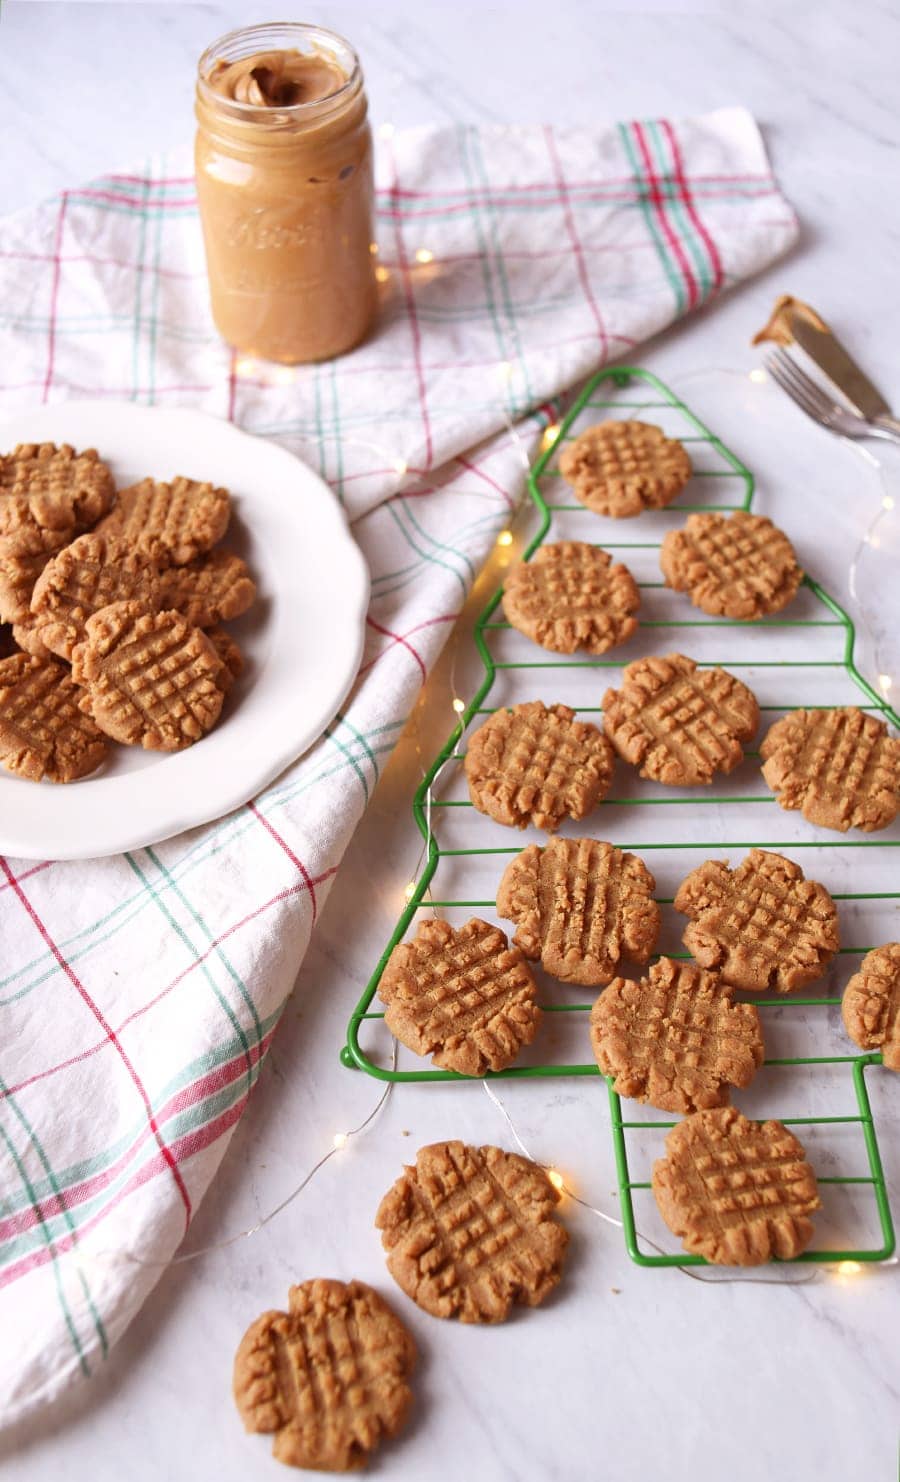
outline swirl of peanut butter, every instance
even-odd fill
[[[302,53],[296,49],[257,53],[230,64],[222,58],[216,62],[205,79],[209,87],[218,95],[238,103],[267,108],[284,108],[323,101],[340,90],[349,79],[334,58],[322,53]]]

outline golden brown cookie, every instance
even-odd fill
[[[574,720],[575,711],[562,704],[546,707],[540,700],[497,711],[469,737],[464,765],[473,806],[502,823],[523,828],[529,823],[554,833],[565,816],[578,820],[586,816],[610,787],[613,767],[612,747],[595,725]]]
[[[705,972],[692,964],[661,957],[638,983],[617,976],[597,999],[590,1016],[591,1042],[601,1073],[614,1079],[615,1092],[670,1112],[685,1113],[728,1104],[729,1086],[746,1087],[764,1060],[764,1047],[758,1012],[753,1005],[733,1003],[732,992],[715,973]]]
[[[624,668],[621,690],[608,689],[603,697],[604,731],[618,755],[639,769],[640,776],[674,786],[691,786],[709,783],[715,772],[730,773],[743,759],[742,743],[751,739],[759,726],[759,705],[750,689],[721,668],[699,669],[695,661],[678,654],[636,660]]]
[[[731,1107],[693,1113],[673,1128],[666,1138],[666,1157],[653,1164],[652,1187],[662,1218],[688,1251],[719,1265],[756,1266],[774,1257],[791,1260],[804,1250],[814,1234],[810,1217],[820,1206],[816,1180],[800,1142],[777,1120],[755,1123]]]
[[[120,492],[116,506],[98,528],[105,535],[111,534],[121,539],[125,548],[153,560],[162,568],[171,565],[186,565],[211,548],[225,534],[230,516],[230,497],[226,489],[178,476],[170,484],[147,478]]]
[[[175,751],[193,744],[213,727],[221,710],[225,690],[221,675],[223,663],[205,635],[176,612],[149,613],[137,602],[121,602],[101,609],[87,620],[84,641],[74,649],[72,675],[87,691],[83,704],[104,733],[125,744],[141,744],[145,749]]]
[[[208,630],[206,636],[215,650],[223,665],[223,671],[220,680],[227,692],[244,670],[244,658],[239,646],[225,628],[216,627]]]
[[[413,940],[396,945],[380,979],[378,995],[388,1006],[384,1023],[401,1042],[421,1056],[432,1055],[434,1064],[472,1077],[503,1069],[515,1059],[521,1048],[534,1040],[540,1018],[534,978],[520,950],[510,946],[503,931],[475,917],[458,930],[442,919],[424,919]]]
[[[800,809],[808,822],[843,832],[853,826],[867,832],[882,829],[892,822],[900,807],[900,739],[889,735],[886,723],[852,706],[827,710],[798,709],[776,721],[765,736],[760,751],[764,764],[761,772],[784,810]]]
[[[116,539],[96,531],[81,536],[69,544],[47,563],[35,584],[31,597],[31,611],[37,622],[40,639],[50,651],[70,662],[75,645],[83,641],[88,618],[101,609],[120,602],[135,602],[149,612],[162,606],[158,571],[154,564],[135,552],[128,552]]]
[[[14,640],[19,649],[38,658],[51,659],[55,657],[42,641],[39,623],[34,614],[30,613],[20,621],[12,625],[11,633]]]
[[[0,661],[0,763],[10,772],[33,781],[70,782],[95,770],[105,758],[107,750],[104,738],[95,724],[80,708],[81,692],[74,683],[66,666],[55,660],[44,660],[20,653]]]
[[[782,610],[795,596],[803,575],[790,540],[767,518],[738,509],[727,516],[716,512],[690,514],[683,529],[668,532],[660,548],[660,565],[667,584],[676,591],[688,593],[694,606],[711,615],[751,621]]]
[[[537,1307],[559,1282],[569,1234],[553,1217],[559,1195],[544,1171],[528,1159],[488,1146],[477,1148],[453,1141],[423,1147],[381,1202],[375,1222],[382,1235],[388,1268],[403,1291],[431,1315],[474,1323],[497,1323],[506,1319],[514,1302]]]
[[[515,567],[506,578],[502,607],[509,622],[533,641],[554,652],[571,653],[579,649],[598,655],[627,640],[638,627],[635,615],[640,605],[640,593],[629,570],[621,563],[612,564],[612,557],[594,545],[571,541],[541,546],[530,560]]]
[[[660,910],[653,897],[656,882],[642,861],[633,854],[625,853],[605,842],[589,839],[552,838],[543,848],[532,844],[507,864],[497,895],[497,913],[518,925],[514,941],[530,960],[540,959],[543,969],[560,980],[591,986],[606,984],[617,974],[623,959],[645,964],[656,946],[660,925]]]
[[[894,1071],[900,1071],[900,942],[892,942],[871,951],[862,959],[859,970],[848,982],[842,1001],[842,1017],[848,1035],[862,1050],[881,1050],[884,1066]]]
[[[743,991],[790,993],[821,977],[840,945],[837,908],[825,886],[806,879],[800,866],[779,854],[754,848],[734,871],[723,861],[707,860],[690,873],[679,887],[673,907],[691,919],[683,934],[684,944],[702,966],[717,969],[726,983]]]
[[[93,449],[78,454],[70,445],[43,444],[19,444],[10,454],[0,456],[0,533],[13,533],[24,528],[44,528],[72,534],[89,527],[107,513],[113,502],[115,490],[112,474]]]
[[[254,603],[256,588],[245,561],[229,551],[214,551],[182,566],[173,566],[163,571],[160,576],[162,606],[180,611],[192,625],[205,629],[240,616]]]
[[[27,620],[34,586],[47,564],[70,539],[70,533],[47,529],[37,526],[23,526],[13,533],[0,536],[0,621],[21,622]]]
[[[417,1356],[412,1336],[376,1291],[362,1283],[317,1279],[290,1288],[288,1311],[267,1311],[246,1332],[235,1355],[233,1396],[247,1432],[274,1434],[273,1456],[289,1466],[335,1472],[359,1469],[383,1440],[392,1438],[404,1427],[413,1398],[407,1382]]]
[[[576,498],[596,513],[616,518],[634,517],[644,510],[664,508],[679,494],[689,480],[692,470],[689,456],[682,444],[665,436],[658,426],[638,421],[608,421],[589,428],[564,450],[559,461],[560,472],[571,485]]]

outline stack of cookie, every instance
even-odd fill
[[[93,772],[105,759],[108,739],[164,752],[182,749],[204,736],[218,720],[226,693],[243,666],[239,648],[221,624],[244,613],[255,600],[256,587],[242,558],[215,547],[225,533],[231,516],[228,490],[181,477],[167,484],[148,478],[117,493],[112,474],[93,449],[79,454],[67,445],[25,444],[0,457],[0,624],[7,623],[0,660],[0,764],[25,779],[69,782]]]

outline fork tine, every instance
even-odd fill
[[[766,367],[775,382],[804,413],[813,420],[821,425],[826,425],[825,416],[775,358],[772,354],[765,360]]]
[[[838,404],[828,395],[827,391],[816,382],[799,366],[791,358],[784,349],[777,348],[769,358],[769,362],[776,362],[784,377],[795,389],[798,395],[801,395],[823,415],[839,410]]]

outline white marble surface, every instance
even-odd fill
[[[382,1455],[374,1474],[426,1482],[462,1468],[478,1482],[524,1479],[696,1482],[787,1475],[795,1482],[846,1482],[890,1476],[896,1463],[898,1280],[896,1269],[827,1276],[808,1286],[730,1285],[707,1289],[677,1271],[641,1271],[626,1258],[620,1234],[569,1201],[563,1206],[573,1237],[569,1275],[546,1308],[493,1331],[437,1323],[398,1298],[421,1348],[416,1420],[404,1441]],[[897,405],[900,401],[896,88],[900,27],[893,6],[830,4],[741,8],[720,4],[619,15],[578,0],[508,5],[354,0],[318,8],[317,17],[352,37],[363,55],[376,117],[400,125],[440,117],[577,122],[607,117],[694,112],[735,101],[749,105],[764,126],[779,178],[802,219],[803,241],[792,260],[650,347],[643,362],[672,379],[701,367],[752,364],[745,346],[776,292],[790,289],[826,311]],[[263,1478],[276,1475],[265,1440],[243,1437],[227,1393],[232,1352],[247,1319],[283,1300],[289,1282],[315,1274],[356,1275],[392,1292],[370,1219],[380,1197],[417,1145],[447,1135],[508,1142],[503,1122],[479,1086],[439,1087],[400,1086],[369,1133],[333,1159],[303,1196],[258,1237],[170,1271],[99,1378],[0,1444],[0,1475],[30,1482]],[[339,1130],[360,1122],[379,1095],[375,1082],[342,1069],[337,1058],[347,1015],[387,938],[418,851],[408,809],[419,766],[447,722],[447,662],[386,773],[330,897],[261,1081],[191,1238],[194,1245],[216,1241],[252,1223],[294,1185]],[[9,211],[101,170],[188,136],[194,60],[205,42],[232,26],[271,17],[267,6],[215,4],[8,4],[0,22],[0,203]],[[584,1198],[615,1213],[612,1154],[602,1085],[567,1080],[497,1086],[533,1153],[562,1167]],[[872,477],[807,424],[794,423],[807,473],[793,485],[802,556],[838,594],[845,590],[847,554],[877,509],[882,492]],[[898,1175],[896,1088],[880,1081],[875,1094],[891,1176]],[[769,483],[762,508],[775,512],[785,491]]]

